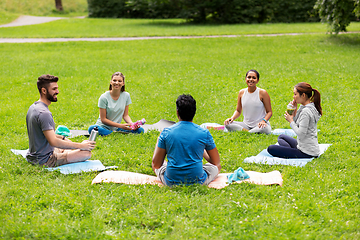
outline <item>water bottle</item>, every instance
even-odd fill
[[[146,121],[144,118],[140,120],[139,120],[134,123],[133,122],[130,127],[133,131],[134,130],[138,127],[136,126],[144,125]]]
[[[96,141],[96,138],[98,134],[98,127],[94,127],[92,131],[91,132],[89,139],[91,141]]]

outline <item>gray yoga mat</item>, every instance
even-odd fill
[[[161,119],[161,120],[154,124],[146,124],[142,125],[142,128],[144,129],[144,133],[145,132],[152,130],[156,130],[161,132],[163,129],[171,126],[175,124],[176,122],[163,119]]]
[[[85,136],[90,136],[90,135],[87,130],[70,130],[71,135],[70,137]]]
[[[154,124],[145,124],[141,126],[144,130],[144,132],[146,132],[152,130],[156,130],[161,132],[164,128],[169,127],[176,123],[176,122],[163,119],[161,119],[161,120]],[[90,136],[90,135],[87,130],[70,130],[71,136],[69,137],[86,136]]]

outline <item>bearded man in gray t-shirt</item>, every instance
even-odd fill
[[[38,78],[37,85],[40,95],[40,99],[30,106],[26,118],[27,129],[29,140],[29,150],[26,156],[29,163],[43,165],[50,167],[54,167],[70,163],[85,161],[91,157],[91,151],[95,146],[95,142],[86,140],[81,143],[73,142],[63,136],[55,134],[55,124],[51,113],[48,107],[52,102],[56,102],[59,91],[57,81],[58,81],[58,77],[50,75],[43,75]],[[75,150],[66,150],[68,149],[77,149]]]

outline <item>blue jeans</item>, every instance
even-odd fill
[[[93,125],[88,128],[89,135],[93,129],[93,128],[98,127],[98,131],[100,136],[106,136],[112,133],[113,131],[97,125]],[[117,132],[126,133],[130,133],[139,134],[144,132],[144,130],[141,126],[139,129],[135,130],[126,130],[119,128],[115,131]]]
[[[297,140],[292,137],[289,136],[284,134],[282,134],[278,137],[278,141],[279,145],[270,145],[267,149],[268,153],[275,157],[279,157],[288,159],[289,158],[310,158],[315,157],[310,155],[309,155],[300,151],[297,147]]]

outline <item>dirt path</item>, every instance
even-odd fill
[[[276,36],[293,35],[316,34],[314,33],[285,33],[283,34],[270,34],[236,35],[222,35],[200,36],[165,36],[143,37],[125,37],[103,38],[0,38],[0,43],[33,43],[56,42],[62,42],[83,41],[95,42],[100,41],[124,41],[141,40],[164,39],[179,39],[202,38],[226,38],[247,37],[251,37]]]
[[[31,16],[23,15],[25,16],[21,16],[12,22],[7,24],[1,25],[0,26],[1,27],[12,27],[28,25],[39,24],[53,21],[61,19],[66,19],[62,17],[43,17]]]

